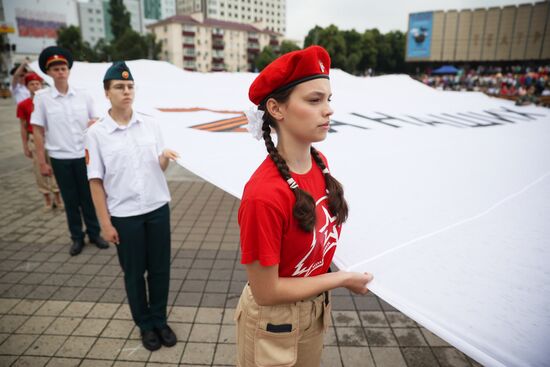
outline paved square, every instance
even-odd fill
[[[46,213],[42,209],[42,199],[36,188],[30,160],[22,154],[19,126],[11,100],[1,100],[0,108],[0,366],[164,366],[234,366],[235,341],[233,315],[238,298],[246,280],[246,274],[239,262],[239,232],[236,217],[240,201],[178,166],[172,165],[167,173],[171,193],[172,257],[169,321],[179,338],[177,346],[150,353],[142,347],[127,305],[122,277],[115,249],[99,250],[88,243],[80,256],[69,257],[69,238],[64,213],[58,210]],[[372,294],[362,297],[352,296],[347,290],[339,289],[333,293],[333,324],[326,336],[321,366],[379,366],[478,366],[473,361]]]

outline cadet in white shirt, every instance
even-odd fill
[[[150,351],[159,349],[161,345],[172,346],[177,342],[176,336],[168,325],[166,312],[169,290],[170,268],[170,215],[169,206],[170,196],[166,180],[163,173],[170,161],[179,158],[177,153],[164,147],[162,136],[157,124],[147,115],[136,112],[131,108],[135,95],[133,78],[125,62],[116,62],[107,70],[104,80],[105,95],[111,102],[109,113],[89,128],[85,137],[85,141],[88,177],[94,203],[104,237],[109,241],[116,244],[120,264],[124,272],[125,287],[133,319],[141,331],[143,345]],[[144,276],[147,271],[147,295]]]
[[[10,90],[12,94],[12,98],[14,99],[16,104],[18,104],[22,101],[26,99],[31,97],[31,93],[26,86],[25,77],[28,72],[27,68],[28,62],[27,58],[20,64],[14,66],[10,72],[12,78],[10,86]]]
[[[34,110],[31,116],[35,146],[41,174],[45,176],[51,176],[53,171],[65,205],[65,210],[72,241],[70,252],[73,256],[78,254],[82,251],[84,244],[84,233],[82,227],[82,218],[86,225],[86,231],[90,241],[101,249],[106,249],[109,245],[100,235],[100,228],[93,205],[86,174],[84,143],[84,130],[94,121],[96,116],[92,98],[83,90],[76,89],[68,85],[68,79],[73,61],[71,53],[65,49],[54,45],[43,50],[39,57],[39,65],[42,71],[52,77],[55,85],[36,93],[34,100]],[[46,160],[45,149],[47,150],[51,161],[51,167]]]

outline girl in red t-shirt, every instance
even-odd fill
[[[330,57],[322,47],[312,46],[306,49],[285,54],[274,61],[263,70],[250,86],[249,98],[259,109],[246,114],[249,120],[248,128],[258,139],[263,138],[269,155],[253,174],[245,187],[238,215],[241,242],[242,262],[246,267],[249,283],[245,286],[235,313],[237,328],[237,366],[320,366],[323,338],[330,321],[330,301],[328,291],[342,286],[357,294],[368,293],[367,284],[372,278],[371,274],[340,271],[331,273],[329,267],[340,235],[341,225],[347,219],[348,209],[341,184],[330,174],[326,158],[311,145],[325,139],[329,130],[330,118],[333,112],[329,105],[331,94],[329,79]],[[271,136],[272,128],[277,134],[277,146]]]
[[[28,72],[24,78],[26,87],[31,94],[30,97],[17,104],[16,115],[20,120],[21,132],[21,138],[23,145],[23,149],[25,156],[33,160],[33,169],[39,192],[42,193],[45,201],[44,208],[45,212],[51,211],[54,207],[62,208],[64,207],[56,181],[54,177],[50,177],[42,176],[40,172],[39,162],[37,158],[36,147],[34,141],[32,126],[30,122],[31,115],[34,109],[33,99],[35,94],[42,89],[43,80],[39,75],[33,72]],[[46,154],[46,158],[49,162],[49,158]]]

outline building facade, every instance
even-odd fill
[[[10,31],[3,34],[4,42],[14,46],[9,55],[3,55],[4,62],[8,62],[10,65],[24,57],[28,57],[32,59],[36,58],[42,49],[55,44],[57,37],[57,30],[62,27],[75,26],[79,25],[77,6],[75,0],[51,0],[47,1],[39,0],[0,0],[2,9],[0,22]]]
[[[234,72],[254,70],[254,61],[263,47],[270,45],[277,48],[282,40],[283,35],[267,30],[262,30],[253,25],[218,20],[203,17],[202,13],[196,13],[192,15],[179,15],[168,18],[147,27],[156,35],[156,39],[162,43],[162,59],[187,70],[204,72],[217,71],[230,71]]]
[[[415,13],[409,15],[409,23],[407,39],[406,56],[406,61],[451,62],[482,62],[536,60],[550,60],[550,0],[541,2],[514,6],[497,7],[486,9],[472,9]]]
[[[91,45],[95,45],[98,40],[102,38],[109,42],[112,40],[112,33],[110,27],[111,17],[109,11],[109,0],[77,0],[79,22],[83,39]],[[122,0],[125,6],[130,15],[130,21],[132,29],[137,32],[143,34],[146,30],[146,26],[168,17],[175,15],[175,0]]]
[[[257,24],[261,27],[282,34],[286,34],[286,0],[177,0],[176,7],[176,11],[177,15],[189,15],[199,12],[206,18],[221,20],[238,23]]]
[[[111,38],[110,25],[110,17],[108,11],[107,12],[108,1],[102,0],[90,0],[86,2],[78,2],[78,14],[80,27],[83,40],[93,46],[101,39],[105,39],[109,40]]]

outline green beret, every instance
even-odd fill
[[[68,66],[69,70],[73,64],[73,57],[70,51],[62,47],[56,46],[51,46],[46,48],[40,53],[38,62],[41,70],[45,73],[47,73],[47,69],[53,64],[64,63]]]
[[[110,80],[128,80],[132,81],[134,80],[130,71],[128,67],[124,61],[117,61],[112,64],[107,70],[103,80],[104,82]]]

